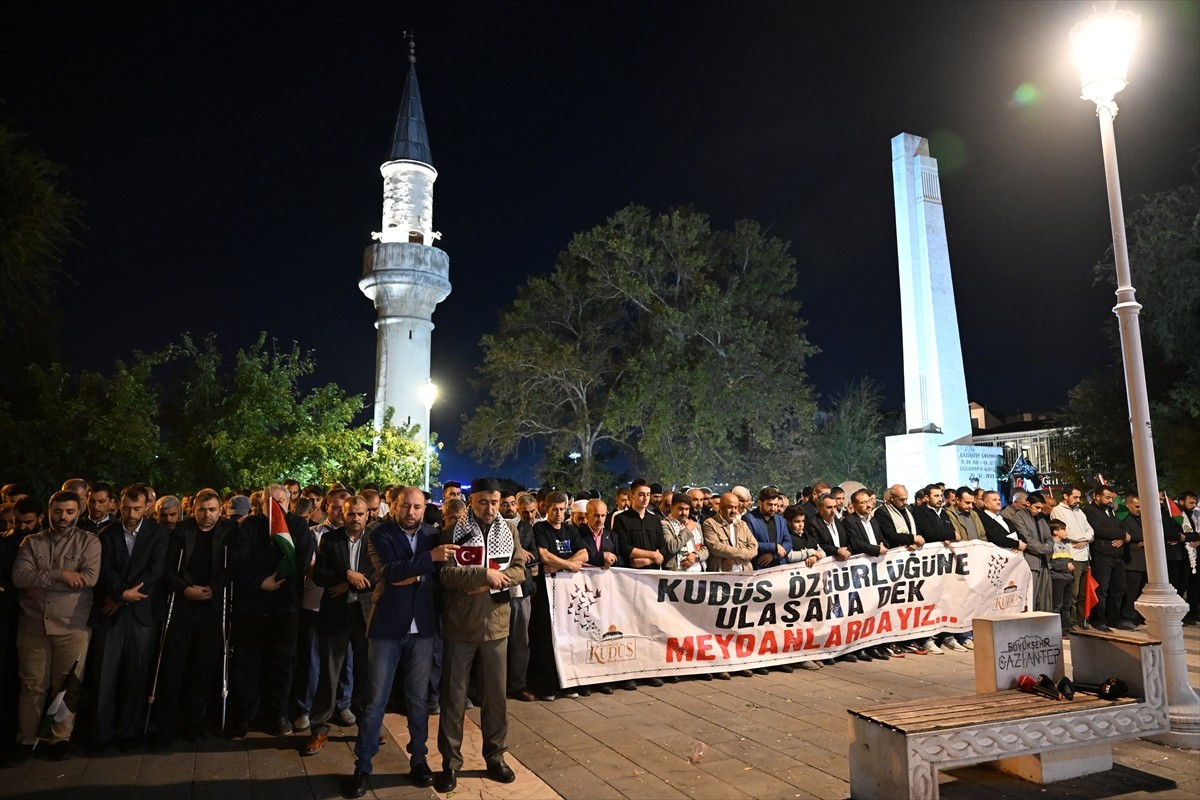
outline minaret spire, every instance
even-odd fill
[[[389,155],[389,160],[411,160],[433,166],[429,140],[416,73],[415,41],[412,33],[406,31],[404,35],[408,43],[408,65],[407,77]]]

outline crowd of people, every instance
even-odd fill
[[[468,488],[447,481],[440,508],[416,487],[273,484],[258,492],[157,497],[151,486],[69,480],[44,503],[12,483],[0,490],[0,729],[7,764],[23,762],[39,744],[50,759],[70,758],[75,738],[92,756],[144,747],[159,750],[214,734],[241,740],[254,725],[278,736],[299,733],[303,756],[318,757],[333,725],[357,727],[355,770],[344,790],[350,798],[365,795],[388,709],[406,715],[411,783],[447,792],[458,784],[465,710],[479,704],[488,776],[503,783],[516,778],[505,762],[508,700],[542,702],[663,685],[658,677],[578,687],[563,686],[556,669],[546,578],[556,572],[609,567],[690,572],[740,572],[978,540],[1021,554],[1033,573],[1033,610],[1059,613],[1064,629],[1134,629],[1143,622],[1134,605],[1147,573],[1139,497],[1127,493],[1119,516],[1111,487],[1015,493],[1005,508],[997,491],[931,484],[913,492],[898,484],[881,493],[817,483],[792,497],[775,486],[715,493],[706,487],[671,489],[640,479],[616,490],[611,507],[598,491],[508,491],[495,479],[480,478]],[[1200,519],[1195,492],[1186,491],[1172,503],[1160,496],[1169,580],[1190,607],[1184,623],[1200,621]],[[828,659],[803,658],[771,669],[784,671],[972,650],[969,632],[866,647]],[[437,774],[429,767],[428,718],[440,713]],[[694,680],[731,680],[735,675],[718,668]]]

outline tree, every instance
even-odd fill
[[[189,336],[155,354],[136,353],[128,365],[118,360],[111,376],[87,371],[74,377],[61,365],[27,367],[19,384],[0,403],[0,452],[8,454],[2,462],[8,477],[33,486],[42,495],[57,487],[65,478],[80,475],[121,484],[137,481],[151,482],[161,494],[190,492],[207,485],[219,489],[260,487],[290,477],[305,483],[420,483],[424,472],[423,445],[416,426],[386,426],[377,432],[370,421],[354,426],[355,419],[364,416],[362,396],[348,396],[333,383],[306,390],[300,385],[315,373],[315,360],[296,346],[281,351],[262,334],[250,347],[237,352],[232,370],[226,368],[212,335],[199,346]],[[440,470],[436,454],[431,459],[432,475]]]
[[[880,487],[886,483],[885,460],[885,436],[902,432],[902,430],[890,430],[881,407],[882,397],[879,384],[869,378],[859,378],[850,382],[839,395],[833,398],[831,410],[819,417],[812,441],[812,459],[811,474],[836,486],[850,480],[856,480],[867,486]]]
[[[784,242],[766,236],[755,222],[739,221],[730,231],[713,231],[706,216],[686,208],[655,216],[643,208],[629,205],[596,229],[574,236],[549,275],[532,277],[513,303],[501,311],[498,331],[484,337],[480,381],[491,397],[463,426],[462,446],[499,462],[530,441],[541,441],[551,462],[577,451],[579,481],[586,487],[597,482],[596,462],[621,451],[636,470],[670,483],[712,483],[747,473],[787,481],[799,470],[800,436],[810,428],[815,406],[803,372],[806,359],[816,351],[806,340],[798,303],[788,295],[796,283],[795,265]]]
[[[1195,458],[1200,446],[1200,367],[1195,358],[1200,349],[1200,201],[1200,182],[1135,200],[1136,210],[1127,216],[1126,229],[1133,283],[1143,308],[1139,316],[1158,466],[1164,487],[1176,491],[1200,486],[1200,459]],[[1059,422],[1068,428],[1061,438],[1058,469],[1066,476],[1087,480],[1098,472],[1121,485],[1132,487],[1135,481],[1127,399],[1120,365],[1120,352],[1114,347],[1112,365],[1073,388]],[[1095,267],[1096,283],[1115,284],[1112,247]],[[1114,321],[1109,326],[1116,342]],[[1200,161],[1194,171],[1200,179]]]
[[[47,331],[47,310],[53,286],[65,279],[58,262],[81,223],[81,204],[61,185],[65,169],[23,141],[25,137],[0,124],[0,287],[0,336],[13,344],[3,349],[5,359],[11,367],[37,359],[45,360],[51,339]]]

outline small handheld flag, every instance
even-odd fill
[[[297,571],[295,545],[288,528],[285,511],[275,498],[268,495],[267,513],[268,523],[268,531],[272,540],[282,553],[283,557],[276,570],[275,576],[278,581],[294,576]]]
[[[76,675],[76,670],[80,659],[77,655],[60,689],[52,698],[46,708],[37,732],[38,738],[45,738],[51,735],[53,725],[64,721],[72,717],[75,713],[81,690],[81,684]]]

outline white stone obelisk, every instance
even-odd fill
[[[936,480],[952,485],[976,483],[994,489],[996,481],[996,458],[1002,450],[970,446],[972,431],[937,163],[930,155],[927,139],[910,134],[901,134],[891,139],[901,303],[906,425],[907,434],[886,438],[888,484],[903,483],[912,491]]]
[[[410,38],[409,69],[389,158],[381,167],[384,184],[382,231],[373,235],[378,241],[365,250],[363,276],[358,286],[377,308],[377,362],[374,422],[377,430],[382,426],[388,408],[393,409],[392,425],[425,424],[426,410],[418,389],[430,379],[432,316],[435,306],[450,294],[448,254],[431,244],[441,235],[433,230],[433,186],[438,174],[433,167]]]

